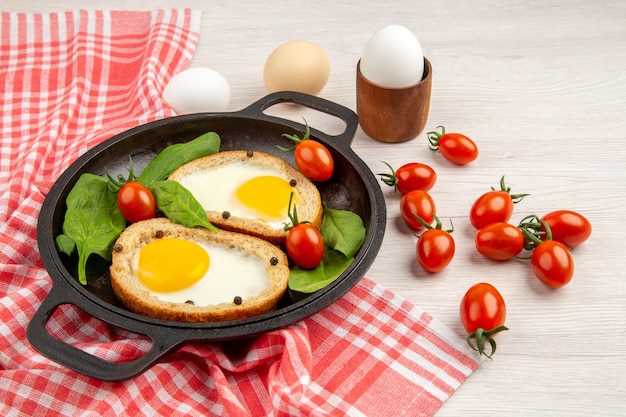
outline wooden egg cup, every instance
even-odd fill
[[[424,57],[424,73],[421,81],[415,85],[404,88],[388,88],[371,82],[364,77],[360,70],[360,59],[357,65],[357,81],[356,85],[357,113],[361,127],[366,134],[375,139],[383,142],[394,143],[403,142],[413,139],[424,130],[428,117],[430,105],[432,78],[432,68],[430,62]]]

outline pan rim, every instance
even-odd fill
[[[83,297],[77,305],[91,314],[89,304],[92,303],[116,316],[157,327],[184,330],[210,330],[224,333],[220,336],[197,336],[204,340],[225,340],[238,337],[243,337],[283,327],[312,315],[336,301],[359,281],[370,266],[382,243],[386,219],[386,210],[381,190],[373,174],[348,144],[332,141],[333,136],[327,135],[312,128],[312,136],[316,137],[349,160],[363,181],[370,200],[371,217],[365,240],[361,249],[349,267],[329,286],[301,300],[262,315],[234,321],[205,323],[189,323],[168,321],[150,318],[116,306],[98,297],[80,284],[66,268],[54,243],[54,236],[51,230],[58,201],[68,187],[72,187],[71,180],[79,175],[83,168],[108,149],[136,134],[166,126],[172,123],[182,123],[207,118],[237,118],[243,120],[256,120],[262,123],[279,124],[288,128],[299,129],[303,126],[296,122],[265,115],[256,116],[243,111],[223,113],[200,113],[192,115],[175,116],[144,124],[117,134],[90,149],[74,161],[56,180],[42,205],[38,226],[38,246],[44,264],[55,285],[68,284],[74,291]],[[266,322],[272,322],[271,328],[262,328]],[[110,324],[116,325],[114,318],[108,317]],[[97,315],[93,314],[96,318],[105,319]]]

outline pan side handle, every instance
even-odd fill
[[[66,300],[63,296],[63,292],[56,284],[43,302],[31,320],[27,329],[27,337],[33,348],[46,357],[68,368],[85,375],[105,381],[118,381],[131,378],[141,373],[182,344],[181,339],[174,333],[162,332],[155,336],[146,333],[147,328],[137,329],[123,326],[127,330],[143,334],[151,339],[152,343],[151,349],[143,355],[131,361],[125,362],[111,362],[95,356],[52,336],[46,329],[46,325],[56,308],[64,304],[78,305],[74,302]]]
[[[253,117],[275,120],[279,118],[266,115],[264,111],[274,105],[281,103],[291,103],[301,105],[336,117],[340,119],[345,123],[346,127],[344,131],[337,135],[331,136],[336,141],[341,143],[344,147],[349,148],[359,125],[357,114],[350,109],[334,102],[315,96],[303,93],[290,91],[280,91],[267,95],[240,111],[240,113]],[[300,130],[304,129],[303,125],[297,124]]]

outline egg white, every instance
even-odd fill
[[[265,167],[237,162],[227,164],[209,169],[199,170],[183,177],[179,182],[191,192],[204,209],[218,212],[227,211],[234,216],[264,221],[268,226],[275,230],[280,230],[284,228],[284,224],[291,222],[287,214],[283,218],[270,220],[263,217],[253,209],[242,204],[236,196],[237,189],[247,181],[260,176],[273,176],[289,180],[285,178],[280,171]]]
[[[269,279],[266,273],[263,261],[240,250],[205,243],[195,242],[209,254],[210,260],[210,266],[205,275],[192,285],[184,289],[171,292],[155,292],[139,282],[150,294],[164,301],[184,303],[191,299],[196,306],[216,305],[222,303],[232,303],[235,297],[239,295],[243,300],[261,293],[269,288]],[[135,278],[138,279],[137,274],[139,259],[140,255],[136,254],[133,265]]]

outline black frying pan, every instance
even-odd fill
[[[183,344],[194,341],[224,341],[253,336],[288,325],[316,313],[337,300],[360,280],[372,263],[382,243],[386,221],[385,203],[378,181],[366,165],[350,148],[358,123],[357,115],[350,109],[317,97],[293,92],[279,92],[267,96],[238,112],[184,115],[152,122],[118,134],[85,153],[62,174],[51,189],[42,206],[37,231],[39,249],[45,266],[53,281],[53,288],[28,325],[27,336],[32,346],[42,354],[67,367],[89,376],[103,380],[121,380],[137,375]],[[118,302],[111,290],[107,264],[96,256],[89,257],[88,286],[79,285],[76,276],[76,260],[60,254],[55,245],[55,237],[60,234],[66,208],[66,197],[80,175],[86,172],[103,175],[107,171],[114,176],[120,173],[127,174],[130,155],[138,174],[165,146],[190,140],[208,131],[214,131],[221,136],[221,150],[256,150],[279,155],[294,165],[292,153],[279,150],[276,145],[288,147],[293,142],[280,136],[284,133],[294,134],[304,131],[305,125],[268,115],[264,111],[273,105],[284,102],[297,104],[340,118],[346,125],[345,132],[332,137],[311,127],[311,136],[328,146],[335,160],[335,173],[329,181],[318,186],[324,203],[332,208],[352,210],[361,216],[367,228],[364,244],[347,270],[329,286],[296,302],[287,295],[275,311],[253,318],[221,323],[191,324],[152,319],[131,312]],[[46,324],[56,308],[64,304],[74,305],[106,323],[147,336],[152,340],[152,348],[142,356],[129,362],[115,363],[98,358],[51,336],[46,329]]]

